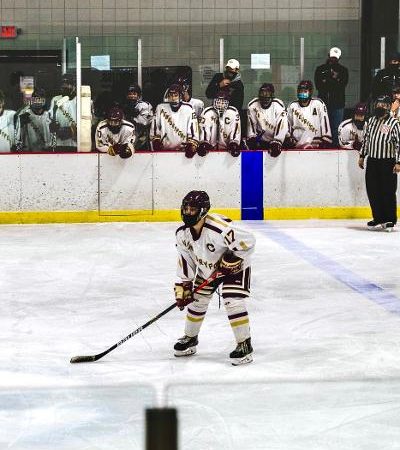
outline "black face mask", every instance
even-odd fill
[[[358,120],[354,120],[353,122],[358,130],[362,130],[364,126],[364,121]]]
[[[199,218],[198,215],[196,215],[182,214],[182,219],[185,225],[191,227],[192,227],[198,223],[199,222]]]
[[[112,126],[108,125],[108,127],[112,134],[118,134],[121,128],[121,126]]]
[[[386,109],[382,107],[376,107],[374,110],[374,115],[378,118],[382,118],[388,113],[387,109]]]
[[[226,71],[225,70],[224,77],[232,81],[236,75],[237,74],[232,72]]]

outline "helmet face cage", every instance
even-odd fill
[[[123,115],[123,111],[119,108],[112,108],[109,113],[107,117],[107,124],[112,131],[116,131],[120,129],[122,125]]]
[[[168,102],[175,105],[181,102],[181,92],[180,87],[176,85],[172,85],[168,90],[166,95],[167,101]],[[176,100],[176,97],[178,97],[178,100]]]
[[[181,216],[184,223],[188,226],[193,226],[199,222],[203,217],[205,217],[210,208],[210,201],[208,195],[205,191],[191,191],[186,195],[182,201],[181,210]],[[197,209],[195,214],[190,214],[185,211],[189,207]]]
[[[214,107],[218,112],[221,115],[226,111],[229,106],[229,100],[223,97],[218,97],[214,99],[213,104]]]
[[[258,97],[261,104],[261,105],[265,106],[269,106],[271,104],[274,97],[274,90],[270,88],[272,87],[262,86],[259,91]]]

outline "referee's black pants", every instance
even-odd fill
[[[397,201],[396,197],[397,183],[397,174],[393,173],[393,169],[396,161],[390,158],[380,159],[372,158],[368,157],[365,176],[367,193],[372,212],[373,220],[378,223],[393,222],[395,225],[397,221]]]

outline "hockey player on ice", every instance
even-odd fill
[[[280,155],[282,149],[282,145],[288,132],[288,122],[286,110],[282,101],[275,97],[275,90],[273,85],[269,83],[264,83],[259,90],[258,98],[251,100],[248,105],[248,116],[247,143],[248,147],[253,150],[258,149],[267,149],[272,157],[276,157]]]
[[[364,132],[368,109],[367,104],[363,103],[357,104],[352,118],[343,121],[339,126],[338,130],[338,134],[339,144],[341,148],[352,149],[359,151],[361,149],[364,136]]]
[[[157,106],[150,132],[150,137],[152,144],[153,150],[183,150],[186,157],[191,158],[195,155],[198,145],[198,126],[196,114],[191,105],[182,101],[182,97],[181,86],[174,84],[168,89],[167,96],[168,101],[162,103]]]
[[[9,153],[10,151],[14,150],[15,146],[15,136],[14,119],[15,111],[5,109],[5,98],[4,94],[0,89],[0,152],[5,152]]]
[[[290,128],[290,135],[286,142],[286,146],[298,148],[321,148],[330,147],[332,140],[329,119],[326,107],[322,100],[312,97],[313,91],[313,83],[309,80],[302,80],[297,87],[297,94],[298,100],[291,103],[288,108],[288,117]]]
[[[220,90],[213,102],[212,106],[205,108],[199,119],[200,129],[200,143],[198,153],[200,156],[204,156],[211,150],[227,150],[232,156],[236,157],[240,155],[241,124],[238,110],[234,107],[229,105],[229,92],[226,90]]]
[[[38,88],[34,91],[30,100],[29,105],[25,106],[18,114],[16,125],[16,147],[18,151],[46,151],[51,150],[51,136],[49,128],[51,120],[49,112],[45,110],[46,100],[46,95],[43,89]]]
[[[251,343],[249,320],[246,305],[246,301],[250,292],[250,258],[255,246],[255,239],[252,234],[234,225],[231,220],[218,214],[209,213],[210,201],[208,194],[203,191],[191,191],[183,199],[181,207],[181,215],[184,225],[178,228],[176,232],[176,246],[178,253],[177,275],[178,279],[175,285],[175,294],[177,306],[182,310],[188,305],[185,323],[184,336],[178,340],[174,347],[176,357],[194,355],[198,342],[198,335],[210,301],[219,283],[212,283],[195,293],[192,291],[217,270],[223,274],[222,283],[222,296],[225,308],[237,345],[235,349],[230,354],[230,360],[234,366],[251,362],[253,349]]]
[[[135,150],[134,145],[136,139],[135,132],[135,128],[133,124],[123,119],[124,115],[122,109],[118,107],[112,107],[107,115],[107,119],[102,121],[97,125],[96,134],[96,149],[100,152],[107,153],[112,156],[118,155],[123,159],[131,157]]]
[[[128,89],[126,101],[123,109],[126,120],[134,124],[135,126],[136,139],[135,148],[138,149],[147,150],[150,148],[149,143],[149,133],[151,124],[153,120],[153,110],[151,104],[141,99],[142,91],[138,84],[132,84]]]

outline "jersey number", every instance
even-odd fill
[[[226,235],[224,239],[224,241],[228,246],[232,244],[233,243],[235,239],[234,235],[234,231],[232,230],[230,230]]]

